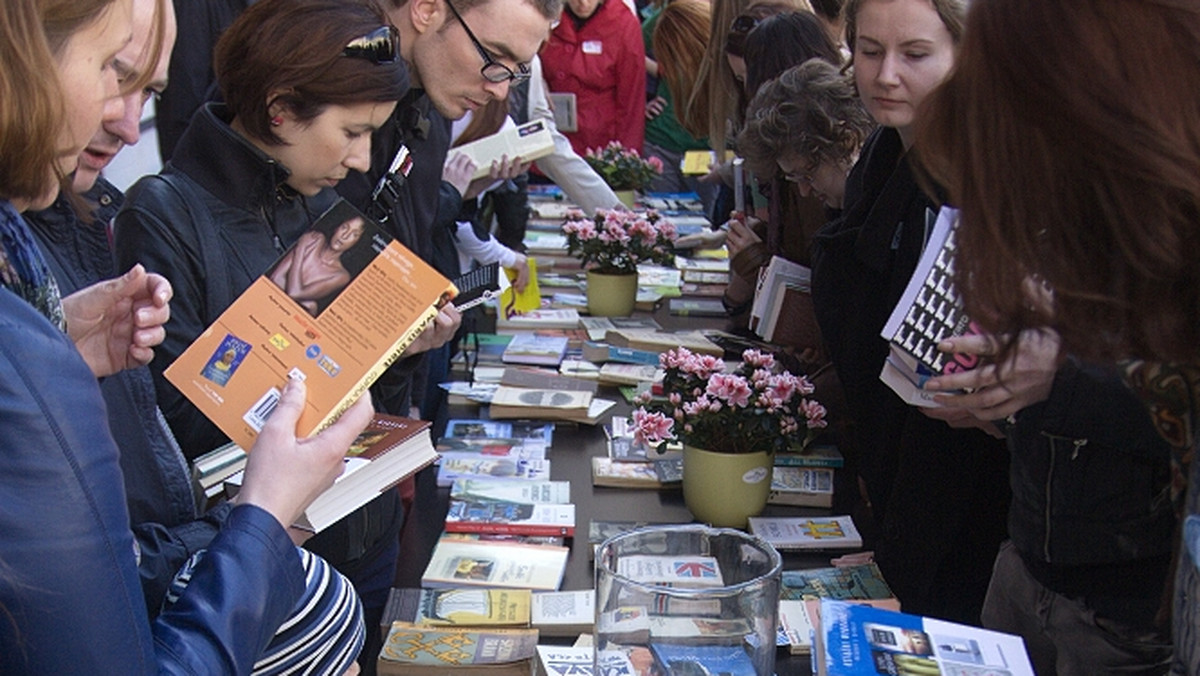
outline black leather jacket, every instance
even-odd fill
[[[143,177],[128,192],[125,204],[116,216],[114,232],[119,266],[123,269],[141,261],[150,271],[164,275],[174,286],[171,317],[166,326],[167,335],[150,366],[155,376],[159,404],[187,457],[193,458],[229,440],[164,377],[161,372],[303,233],[337,197],[331,189],[307,200],[286,186],[287,170],[231,129],[223,104],[207,104],[188,127],[174,156],[163,172],[181,185],[181,192],[158,176]],[[389,491],[307,542],[306,547],[327,559],[351,580],[356,580],[356,562],[369,562],[373,554],[393,544],[402,522],[402,510],[395,491]]]
[[[1012,469],[1012,500],[1009,519],[1010,538],[1033,575],[1047,587],[1071,596],[1112,595],[1143,596],[1157,601],[1167,575],[1175,518],[1170,499],[1169,447],[1156,430],[1141,401],[1123,385],[1118,373],[1069,361],[1057,372],[1050,397],[1021,411],[1008,432]]]

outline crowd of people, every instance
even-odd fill
[[[1195,465],[1200,388],[1200,5],[1186,0],[662,0],[154,0],[5,0],[0,16],[0,480],[0,673],[372,673],[381,638],[377,628],[404,544],[399,533],[411,491],[389,491],[316,537],[289,526],[341,470],[343,453],[374,411],[431,417],[462,315],[450,303],[361,401],[312,439],[294,436],[306,386],[292,381],[252,450],[238,497],[206,510],[194,492],[186,463],[228,440],[164,376],[162,371],[256,279],[266,273],[314,316],[354,274],[346,258],[363,235],[361,220],[312,232],[317,216],[343,197],[449,278],[491,261],[514,269],[518,287],[530,274],[522,248],[528,180],[552,179],[586,210],[615,207],[619,200],[580,156],[613,140],[677,167],[687,150],[714,150],[712,172],[698,179],[668,171],[655,188],[698,191],[720,227],[696,240],[727,245],[734,274],[723,298],[732,323],[745,315],[759,270],[775,255],[812,267],[812,307],[786,319],[819,328],[821,346],[779,346],[811,374],[829,408],[874,540],[872,554],[905,610],[1022,635],[1038,674],[1200,673],[1200,467]],[[944,341],[941,351],[980,357],[981,367],[930,379],[939,407],[910,407],[878,379],[889,348],[879,332],[916,267],[940,208],[959,208],[956,284],[981,333]],[[481,172],[452,146],[534,119],[547,121],[556,150],[535,164],[504,156]],[[140,140],[143,107],[154,98],[164,169],[122,192],[101,175],[117,153]],[[727,149],[744,158],[752,176],[744,195],[734,195]],[[574,100],[575,128],[557,130],[550,99]]]

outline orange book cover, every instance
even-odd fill
[[[239,446],[249,450],[276,404],[290,374],[304,379],[308,385],[306,406],[296,430],[300,436],[309,436],[324,428],[363,393],[435,318],[438,308],[457,294],[455,286],[343,199],[336,202],[263,276],[259,277],[165,372],[166,377]]]

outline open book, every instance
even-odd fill
[[[236,444],[248,450],[278,402],[283,387],[289,378],[301,378],[308,383],[306,404],[296,430],[301,437],[319,432],[355,401],[437,316],[438,308],[457,294],[455,286],[344,200],[339,200],[264,274],[225,310],[165,372],[167,378]]]

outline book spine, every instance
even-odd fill
[[[544,524],[496,523],[488,522],[452,521],[446,520],[445,527],[446,532],[469,533],[478,533],[512,535],[551,536],[573,537],[575,526]]]
[[[339,418],[341,414],[357,401],[362,394],[380,377],[387,368],[391,366],[428,326],[433,323],[438,313],[438,309],[431,305],[421,319],[411,326],[376,363],[350,390],[321,422],[317,425],[311,434],[316,434],[325,429]]]

